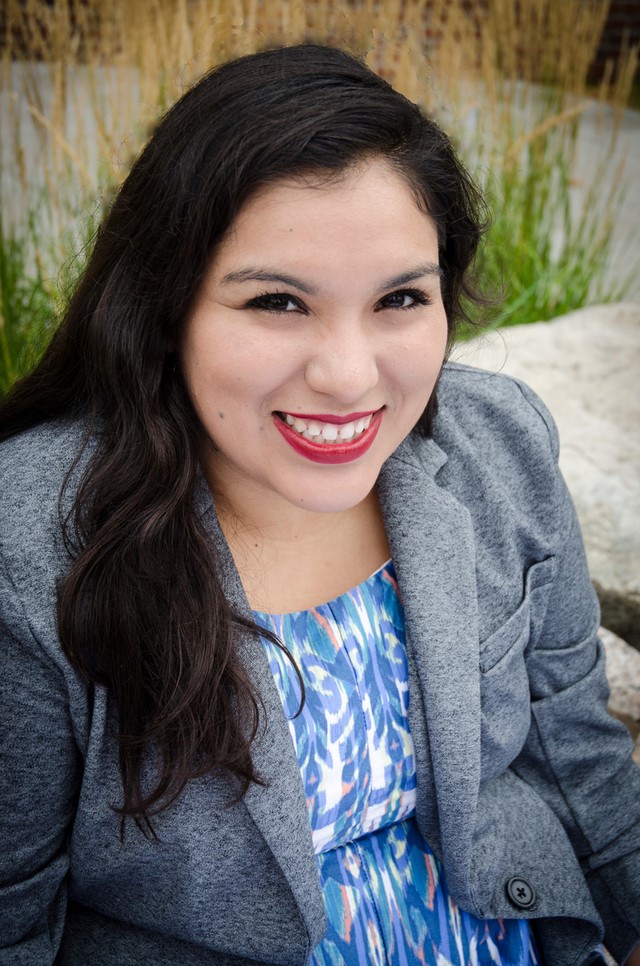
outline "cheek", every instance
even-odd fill
[[[395,346],[393,352],[389,353],[388,358],[393,360],[393,369],[398,387],[409,393],[414,392],[428,392],[436,380],[442,366],[446,349],[446,342],[447,336],[446,325],[434,332],[430,331],[428,340],[417,338],[413,339],[400,346]]]
[[[221,366],[211,366],[201,363],[192,373],[191,381],[187,383],[189,392],[203,421],[219,424],[223,430],[225,420],[229,429],[229,423],[242,414],[260,394],[260,388],[255,381],[242,372]]]
[[[225,393],[242,391],[243,386],[250,386],[256,365],[254,357],[246,340],[220,339],[214,332],[208,331],[202,326],[194,332],[185,347],[183,355],[183,371],[190,390],[198,396],[205,394],[209,398]]]
[[[270,400],[274,398],[280,388],[293,378],[290,361],[284,352],[270,352],[263,346],[254,346],[245,338],[242,342],[220,345],[205,344],[202,340],[199,345],[194,344],[184,356],[184,371],[188,391],[201,418],[212,430],[215,425],[222,432],[231,431],[233,425],[250,415],[255,427],[256,412],[260,417],[259,430],[264,430],[269,422]]]
[[[436,378],[443,362],[445,349],[443,343],[442,347],[432,347],[427,351],[422,347],[416,347],[406,354],[403,369],[404,377],[409,385],[424,386],[425,382]]]
[[[416,338],[400,347],[396,345],[394,354],[387,357],[393,360],[393,374],[389,376],[397,396],[397,401],[403,412],[403,418],[409,431],[413,427],[422,414],[430,398],[443,365],[446,347],[446,324],[442,325],[442,332],[439,327],[435,332],[431,329],[428,340]]]

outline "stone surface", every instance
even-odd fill
[[[603,624],[640,649],[640,305],[623,303],[582,309],[555,320],[493,331],[455,348],[452,359],[495,371],[503,371],[524,380],[543,398],[558,424],[561,444],[560,464],[575,502],[584,535],[591,573],[602,604]]]
[[[640,653],[612,632],[601,627],[600,636],[605,648],[607,676],[611,691],[609,706],[610,712],[627,726],[635,743],[634,760],[640,764]]]

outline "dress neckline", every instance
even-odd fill
[[[293,617],[330,607],[342,599],[351,596],[356,592],[378,579],[382,573],[393,567],[393,560],[390,558],[381,565],[370,575],[358,584],[341,593],[327,601],[319,603],[310,607],[292,611],[278,613],[266,612],[255,609],[253,609],[253,615],[263,618],[274,618]]]

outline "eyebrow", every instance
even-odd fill
[[[318,295],[318,289],[296,277],[288,274],[255,267],[250,267],[225,274],[220,280],[221,284],[252,281],[273,282],[293,287],[309,295]],[[428,262],[415,267],[398,275],[391,276],[382,282],[378,289],[378,293],[407,284],[425,276],[443,277],[443,272],[440,266],[435,263]]]

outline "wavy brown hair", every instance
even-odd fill
[[[348,52],[313,44],[267,50],[232,61],[207,74],[165,114],[117,194],[97,235],[93,254],[51,344],[36,369],[13,388],[0,409],[0,439],[59,415],[84,419],[92,445],[80,485],[73,494],[73,512],[61,520],[71,565],[58,590],[58,626],[62,650],[89,682],[108,686],[118,708],[120,763],[123,785],[122,820],[131,816],[146,834],[153,833],[151,817],[178,796],[189,779],[222,768],[239,778],[242,791],[260,779],[252,763],[251,748],[260,720],[260,701],[237,657],[235,644],[239,627],[258,629],[233,612],[223,593],[214,554],[192,501],[199,468],[200,427],[172,352],[213,253],[246,201],[264,184],[303,173],[334,177],[367,157],[384,158],[403,176],[437,226],[444,302],[451,341],[465,301],[476,299],[468,273],[483,227],[484,204],[444,133],[415,106]],[[155,787],[144,790],[140,781],[143,756],[152,747],[160,764]],[[435,407],[435,393],[418,426],[428,435]]]

